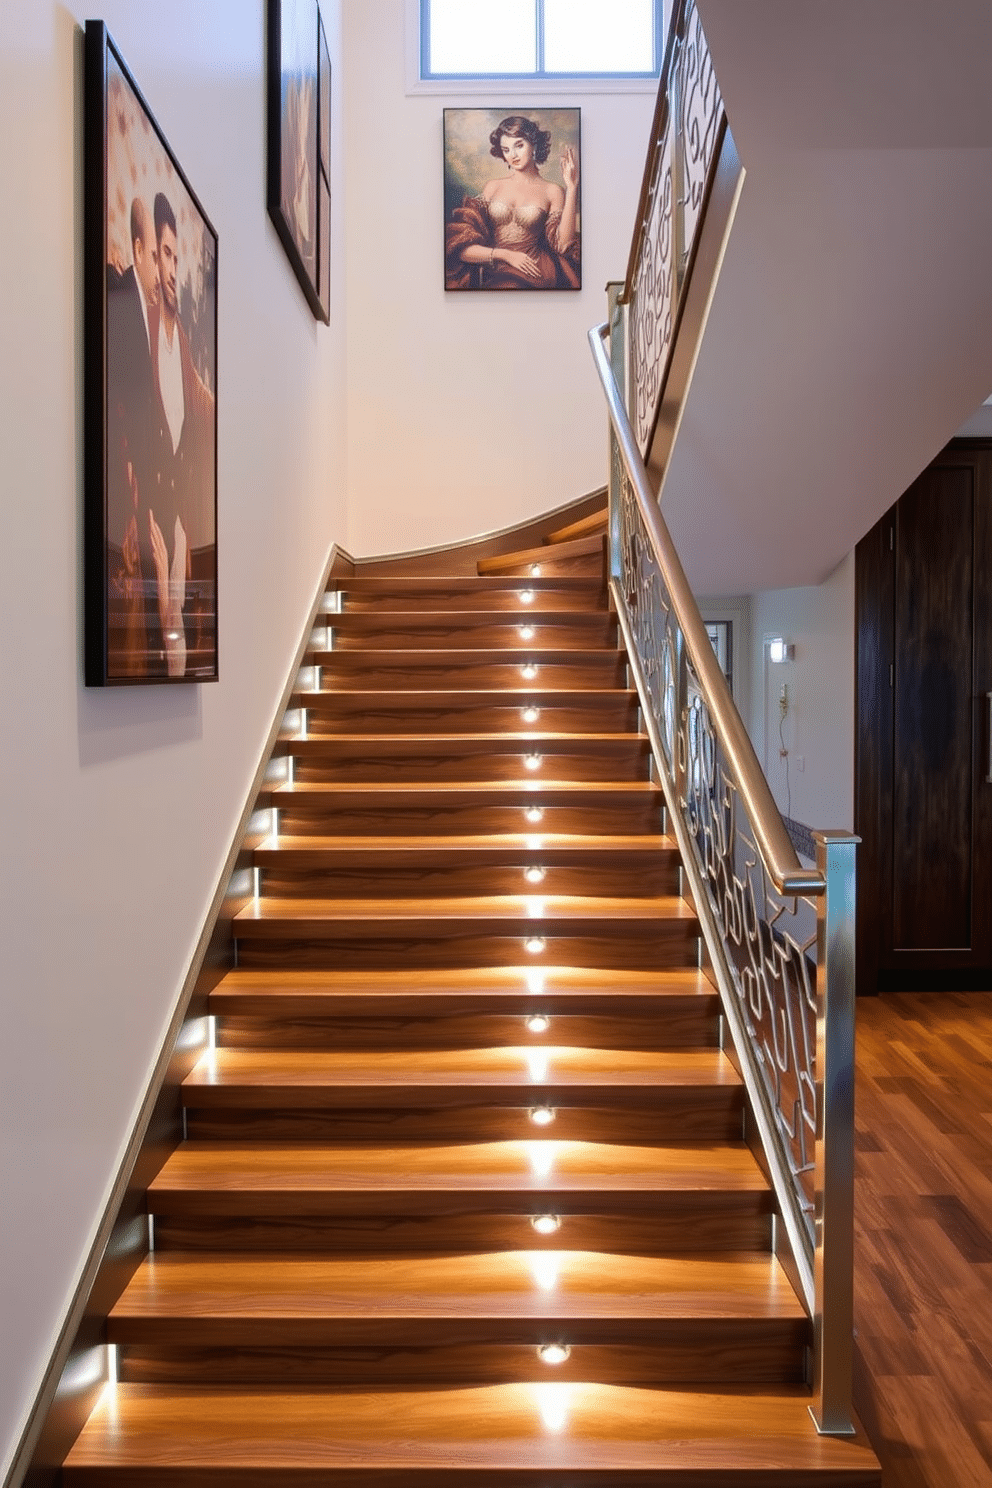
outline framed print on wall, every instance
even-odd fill
[[[581,250],[579,210],[580,152],[580,110],[576,108],[523,109],[447,108],[444,115],[445,290],[556,290],[581,288]]]
[[[102,21],[86,21],[85,43],[84,202],[84,655],[87,686],[214,681],[218,675],[217,582],[217,235]]]
[[[318,0],[268,0],[268,141],[267,186],[268,210],[290,262],[315,318],[329,322],[330,275],[330,156],[331,63]]]

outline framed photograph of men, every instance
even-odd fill
[[[445,289],[502,291],[575,290],[581,288],[580,189],[580,109],[552,108],[514,110],[487,108],[445,108],[444,117]]]
[[[314,316],[326,323],[329,318],[330,249],[330,160],[331,66],[318,0],[268,0],[268,137],[267,188],[268,210],[290,262]]]
[[[85,38],[84,211],[84,562],[85,682],[94,686],[211,681],[218,677],[217,556],[217,235],[102,21],[87,21]]]

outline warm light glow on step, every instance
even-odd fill
[[[526,820],[531,823],[536,824],[543,820],[544,816],[544,812],[543,808],[536,806],[532,806],[526,809],[525,814]]]
[[[545,1048],[527,1050],[526,1059],[530,1078],[532,1082],[542,1084],[547,1081],[549,1068],[550,1054]]]
[[[537,1035],[547,1032],[550,1026],[550,1018],[544,1015],[536,1014],[526,1019],[526,1027],[530,1033]]]
[[[536,1232],[542,1235],[549,1235],[557,1233],[561,1227],[561,1220],[558,1215],[547,1214],[534,1217],[530,1223]]]
[[[560,1258],[553,1252],[542,1252],[532,1253],[528,1258],[536,1285],[545,1291],[552,1291],[557,1287],[559,1279]]]
[[[527,707],[522,712],[523,721],[528,724],[533,724],[537,723],[540,717],[540,710],[535,707]]]
[[[540,1126],[546,1126],[551,1124],[555,1119],[555,1111],[551,1108],[547,1106],[540,1106],[531,1109],[530,1113],[530,1119],[533,1124]]]
[[[538,674],[538,667],[533,663],[528,663],[521,668],[521,675],[526,680],[533,680],[537,678]]]
[[[519,627],[519,634],[521,638],[526,641],[533,639],[535,632],[535,626],[527,624]]]
[[[539,1347],[538,1352],[539,1356],[545,1364],[556,1366],[563,1364],[570,1356],[570,1349],[568,1345],[561,1343],[552,1343]]]
[[[530,754],[524,757],[524,765],[527,770],[531,771],[535,771],[541,768],[543,762],[541,754]]]
[[[533,603],[535,596],[534,590],[527,589],[519,592],[519,599],[522,604],[529,604]]]
[[[532,994],[540,995],[544,990],[545,982],[545,974],[544,969],[528,969],[525,974],[528,991]]]
[[[536,1385],[538,1410],[543,1424],[548,1431],[559,1432],[568,1425],[568,1410],[570,1395],[570,1386],[564,1384]]]
[[[544,881],[546,874],[546,870],[542,867],[538,865],[531,865],[525,869],[524,876],[527,882],[533,884],[538,884]]]
[[[541,572],[541,567],[539,563],[533,563],[530,567],[530,572],[532,576],[539,576]]]
[[[530,1162],[535,1177],[546,1178],[552,1173],[556,1152],[556,1143],[548,1141],[536,1141],[530,1144]]]
[[[114,1343],[107,1343],[107,1381],[109,1385],[115,1386],[119,1383],[118,1366],[118,1346]]]
[[[546,949],[546,941],[544,937],[534,936],[528,938],[525,943],[525,948],[529,954],[535,955],[542,954]]]

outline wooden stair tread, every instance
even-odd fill
[[[591,730],[585,732],[539,731],[535,728],[526,732],[507,730],[497,734],[468,734],[455,730],[440,737],[432,732],[380,734],[374,733],[307,734],[303,736],[286,733],[280,742],[287,747],[286,751],[302,757],[314,754],[331,756],[343,753],[350,749],[390,754],[408,750],[431,753],[459,751],[505,753],[517,750],[547,752],[559,755],[639,751],[649,753],[649,742],[645,734],[618,730],[608,733]]]
[[[421,797],[455,798],[518,795],[528,799],[550,795],[571,799],[587,796],[608,796],[627,795],[664,798],[661,787],[651,780],[617,781],[597,781],[546,779],[529,773],[517,780],[473,781],[409,781],[391,782],[369,781],[309,781],[280,783],[268,787],[265,793],[276,805],[281,798],[289,798],[368,794],[381,798],[394,796],[398,798]]]
[[[555,922],[568,922],[578,926],[613,922],[682,924],[691,930],[697,926],[696,914],[682,899],[672,896],[639,899],[584,896],[541,896],[541,912],[532,909],[532,895],[495,895],[474,897],[340,900],[260,898],[252,901],[233,918],[239,935],[249,927],[293,923],[374,922],[384,926],[417,920],[428,933],[443,923],[478,922],[493,926],[509,926],[514,934],[529,928],[535,933]]]
[[[239,1488],[270,1488],[280,1482],[397,1488],[408,1480],[419,1488],[466,1483],[465,1473],[477,1471],[488,1485],[536,1488],[564,1471],[573,1483],[599,1488],[655,1481],[661,1474],[698,1488],[713,1488],[719,1472],[739,1472],[733,1481],[754,1488],[796,1488],[802,1471],[821,1472],[825,1484],[873,1485],[880,1481],[877,1462],[863,1434],[844,1439],[817,1436],[808,1418],[809,1393],[801,1387],[678,1390],[583,1383],[558,1385],[548,1382],[434,1389],[334,1390],[289,1393],[275,1387],[250,1391],[222,1387],[170,1388],[145,1385],[120,1385],[94,1412],[65,1462],[65,1481],[95,1483],[94,1472],[115,1467],[129,1476],[115,1480],[155,1488],[173,1479],[197,1488],[236,1472]]]
[[[535,1139],[456,1143],[285,1143],[185,1142],[172,1153],[148,1188],[152,1206],[165,1194],[216,1194],[235,1199],[270,1193],[288,1196],[351,1194],[402,1195],[405,1203],[416,1193],[433,1206],[449,1194],[491,1196],[520,1193],[548,1199],[555,1194],[624,1196],[692,1192],[766,1194],[768,1185],[751,1153],[743,1146],[712,1143],[655,1146]],[[545,1156],[551,1164],[548,1173],[538,1171]]]
[[[539,565],[559,559],[602,556],[602,541],[599,533],[562,541],[552,547],[546,544],[496,555],[478,560],[477,567],[479,576],[504,574],[508,569],[535,563]]]
[[[637,703],[638,697],[635,689],[619,686],[581,686],[571,683],[556,686],[537,680],[527,684],[521,678],[521,684],[510,687],[483,687],[474,684],[465,688],[412,686],[408,688],[387,687],[373,691],[335,686],[330,689],[300,689],[292,694],[291,705],[295,707],[311,707],[319,703],[343,703],[359,701],[369,706],[374,702],[383,707],[416,701],[426,707],[457,703],[463,707],[482,708],[496,706],[519,711],[527,706],[562,707],[567,701],[576,704],[594,704],[625,700]]]
[[[592,534],[598,534],[607,531],[609,518],[608,507],[604,506],[584,517],[563,526],[547,534],[543,542],[549,545],[555,545]]]
[[[354,1087],[370,1090],[373,1099],[388,1090],[393,1100],[396,1088],[419,1087],[428,1091],[451,1086],[489,1091],[494,1100],[500,1088],[522,1093],[531,1100],[546,1098],[549,1088],[595,1092],[601,1087],[643,1088],[740,1087],[740,1077],[720,1049],[665,1051],[595,1049],[534,1045],[527,1047],[502,1046],[482,1049],[375,1050],[374,1054],[351,1050],[253,1050],[219,1049],[203,1057],[182,1083],[186,1102],[201,1100],[210,1093],[270,1091],[282,1100],[300,1100],[304,1091]]]
[[[689,992],[710,997],[716,991],[704,972],[695,967],[652,970],[599,970],[589,967],[549,966],[536,973],[533,965],[463,968],[368,970],[230,968],[212,995],[222,994],[225,988],[238,992],[367,994],[374,991],[397,996],[430,994],[473,995],[507,994],[536,996],[530,978],[540,976],[539,995],[615,996],[650,997]]]
[[[341,837],[294,834],[265,839],[253,852],[257,862],[319,859],[329,861],[352,855],[399,858],[415,855],[420,862],[431,858],[456,859],[470,855],[473,862],[514,861],[528,862],[537,855],[547,865],[590,856],[594,858],[628,854],[652,856],[677,852],[677,845],[672,837],[662,834],[632,834],[600,835],[576,833],[480,834],[475,835],[383,837],[379,836]]]
[[[560,1250],[454,1254],[367,1256],[269,1255],[262,1262],[257,1256],[166,1252],[145,1259],[110,1314],[113,1339],[146,1337],[124,1321],[205,1317],[250,1320],[358,1318],[598,1318],[602,1319],[805,1318],[804,1311],[778,1262],[770,1254],[723,1254],[673,1257],[616,1255],[603,1252]]]

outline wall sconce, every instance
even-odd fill
[[[781,637],[776,637],[768,640],[769,660],[773,663],[781,663],[793,660],[795,656],[795,646]]]

